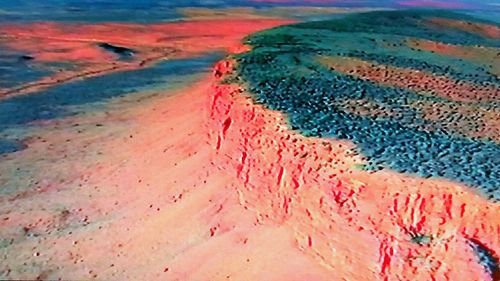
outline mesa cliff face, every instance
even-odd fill
[[[498,280],[499,273],[498,167],[500,147],[498,143],[498,73],[493,52],[499,45],[499,25],[455,13],[420,11],[385,11],[354,15],[338,20],[294,24],[260,32],[247,37],[248,50],[218,64],[214,73],[222,82],[215,88],[211,98],[212,138],[221,169],[232,171],[244,183],[237,191],[248,208],[256,211],[260,220],[292,226],[299,249],[327,268],[356,280],[407,278],[413,280],[444,280],[474,279]]]
[[[213,161],[218,168],[236,176],[239,181],[232,184],[239,197],[239,203],[256,214],[255,224],[286,225],[294,235],[298,249],[328,270],[333,276],[356,280],[390,280],[403,276],[411,280],[458,279],[496,278],[496,253],[499,247],[497,214],[500,210],[497,205],[484,199],[465,186],[444,179],[425,179],[389,170],[369,171],[360,169],[368,160],[354,151],[356,145],[351,142],[328,138],[306,137],[295,131],[290,130],[284,114],[254,103],[251,95],[240,86],[223,83],[215,86],[210,95],[210,117],[209,121],[210,139],[216,154]],[[213,73],[224,81],[228,74],[234,74],[234,60],[220,62]],[[489,254],[489,263],[479,259],[474,252],[478,240]]]

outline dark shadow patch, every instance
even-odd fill
[[[490,249],[478,240],[474,239],[469,239],[469,242],[478,259],[478,262],[483,266],[486,271],[491,277],[493,281],[497,281],[500,280],[500,275],[499,260],[496,254]]]
[[[6,154],[15,152],[21,150],[25,148],[25,145],[21,143],[23,142],[9,140],[5,139],[0,139],[0,155],[2,154]]]
[[[35,59],[35,57],[28,55],[21,55],[19,58],[19,60],[24,61],[30,61]]]
[[[103,49],[107,51],[111,52],[118,56],[120,60],[126,60],[132,58],[135,54],[137,52],[129,48],[114,45],[107,43],[103,42],[105,43],[99,43],[98,46]]]

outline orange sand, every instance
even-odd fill
[[[31,93],[56,84],[82,78],[106,74],[111,72],[131,70],[147,66],[164,59],[180,59],[217,51],[231,52],[234,45],[241,40],[245,35],[278,25],[292,23],[292,20],[280,19],[247,19],[226,18],[220,19],[160,23],[156,24],[133,24],[115,23],[93,24],[78,24],[43,22],[29,24],[7,25],[0,26],[0,44],[12,49],[25,52],[35,57],[36,62],[70,62],[78,67],[73,71],[58,72],[49,77],[11,89],[0,89],[0,98],[16,95]],[[114,55],[97,46],[101,41],[118,46],[130,48],[137,52],[131,61],[117,61]]]
[[[456,20],[440,18],[433,18],[429,20],[430,23],[446,27],[449,27],[458,29],[469,32],[474,33],[481,35],[485,37],[496,39],[500,39],[500,28],[494,25],[478,23],[474,23],[465,21]]]
[[[481,85],[455,80],[446,76],[435,75],[422,71],[392,66],[380,65],[354,58],[332,57],[321,57],[320,61],[337,71],[363,79],[377,82],[383,85],[394,86],[405,88],[422,92],[427,92],[451,100],[461,102],[479,102],[496,101],[500,95],[500,89],[492,85]]]
[[[77,60],[76,61],[100,60],[108,58],[108,54],[92,45],[94,43],[105,42],[138,50],[139,55],[145,51],[161,53],[164,48],[167,52],[172,49],[187,54],[209,52],[213,50],[223,50],[232,46],[246,35],[257,31],[279,25],[293,22],[292,20],[278,19],[246,19],[226,18],[200,21],[185,21],[168,23],[142,24],[110,23],[98,24],[61,24],[46,22],[35,23],[30,25],[5,25],[0,28],[0,33],[5,38],[12,39],[4,43],[11,48],[30,52],[38,59],[44,61]],[[61,52],[61,48],[68,50]]]
[[[495,48],[479,46],[468,46],[448,44],[440,42],[420,39],[410,39],[407,43],[410,47],[421,50],[434,52],[441,55],[455,57],[464,59],[490,67],[490,71],[494,74],[500,77],[500,63],[497,55],[500,50],[499,48]]]

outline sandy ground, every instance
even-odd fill
[[[306,138],[288,128],[285,116],[253,103],[249,95],[234,85],[221,85],[220,80],[232,67],[232,61],[218,63],[213,73],[198,77],[193,85],[170,91],[155,90],[118,98],[84,114],[45,122],[39,130],[35,129],[26,149],[2,157],[0,165],[0,185],[9,186],[0,193],[0,279],[127,280],[480,280],[492,280],[478,261],[468,241],[478,241],[493,252],[500,253],[500,205],[488,201],[464,186],[445,180],[417,178],[387,170],[374,173],[360,169],[365,163],[364,157],[353,152],[354,143],[330,139]],[[238,29],[249,25],[242,19],[241,26],[235,25],[205,42],[199,40],[196,34],[188,38],[177,38],[174,45],[198,41],[191,53],[222,47],[231,51],[244,51],[236,42],[255,29]],[[123,25],[124,34],[141,35],[145,27]],[[165,25],[157,25],[155,34],[143,42],[157,42]],[[178,35],[193,27],[187,23],[176,25]],[[219,22],[212,21],[203,29],[196,29],[203,35]],[[61,30],[49,25],[45,31],[57,36]],[[261,29],[285,22],[263,21]],[[127,45],[119,38],[111,42]],[[115,27],[104,26],[105,34]],[[8,31],[23,37],[13,28]],[[88,35],[76,34],[74,40]]]
[[[35,188],[4,195],[0,198],[1,268],[1,277],[5,279],[194,280],[433,280],[489,280],[477,261],[465,239],[477,237],[490,248],[498,250],[499,207],[456,184],[438,180],[426,181],[388,171],[372,174],[355,168],[364,162],[361,155],[351,155],[352,144],[325,139],[309,139],[289,130],[282,115],[255,104],[236,87],[217,85],[217,79],[209,75],[185,90],[152,99],[124,98],[110,104],[107,111],[56,121],[25,150],[7,156],[1,168],[14,167],[22,160],[31,163],[29,179],[38,181]],[[419,244],[411,241],[419,232],[429,236]],[[88,129],[78,134],[74,124],[82,119],[87,123],[78,125]],[[216,74],[223,73],[231,64],[220,63]]]

